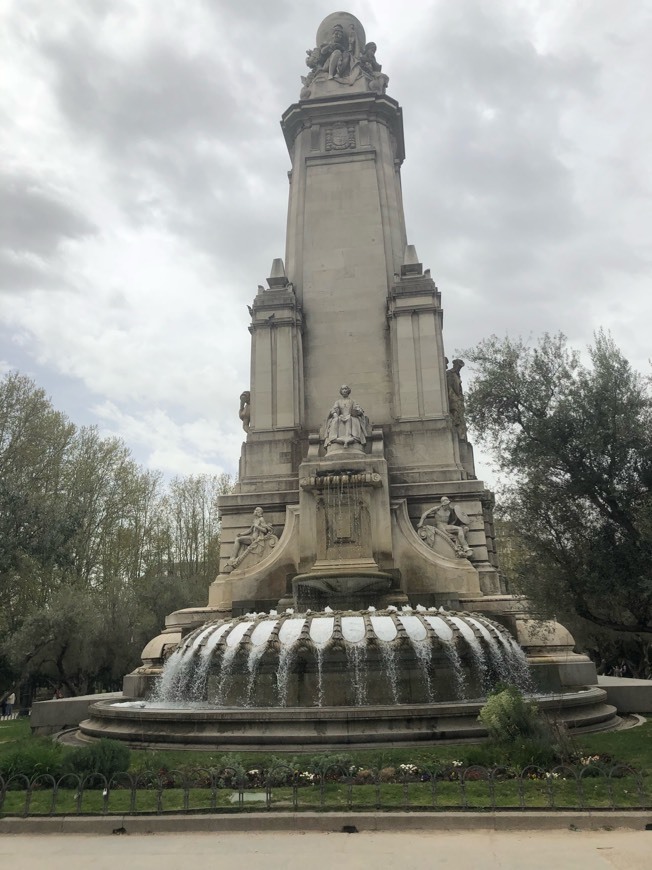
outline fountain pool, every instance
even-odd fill
[[[476,720],[488,692],[500,682],[509,682],[530,693],[535,691],[524,652],[504,627],[479,614],[455,613],[425,607],[377,610],[372,607],[364,611],[283,612],[253,613],[234,619],[206,624],[189,635],[169,659],[150,699],[129,702],[94,704],[79,730],[82,738],[113,737],[138,745],[183,744],[189,748],[207,746],[295,748],[317,744],[325,747],[346,744],[372,745],[440,739],[481,739],[485,732]],[[538,703],[572,726],[597,727],[614,713],[589,689],[538,697]]]

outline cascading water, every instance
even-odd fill
[[[191,690],[190,683],[194,682],[196,674],[196,655],[204,638],[216,629],[213,624],[194,631],[183,646],[177,648],[171,656],[159,680],[155,691],[152,700],[164,702],[176,702],[196,699]],[[220,626],[224,631],[230,627],[230,623]]]
[[[295,615],[293,611],[250,614],[228,622],[212,624],[190,635],[169,660],[160,679],[155,699],[160,703],[184,702],[223,707],[326,707],[454,701],[484,695],[499,679],[524,687],[524,656],[516,654],[520,649],[503,628],[480,615],[455,614],[419,607],[415,610],[406,606],[400,611],[393,607],[383,610],[308,613]]]
[[[520,689],[525,692],[534,692],[534,686],[525,654],[521,648],[511,636],[499,631],[495,631],[495,625],[486,625],[483,621],[469,616],[467,621],[486,641],[490,660],[498,680],[505,682],[512,682]]]
[[[281,645],[277,674],[277,701],[279,706],[283,707],[287,706],[288,684],[294,649],[305,623],[305,619],[298,619],[292,618],[282,623],[278,638]]]

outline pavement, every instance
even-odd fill
[[[5,835],[2,840],[3,861],[14,870],[32,870],[43,867],[53,870],[115,870],[116,866],[131,870],[178,870],[197,860],[213,870],[237,867],[247,870],[306,870],[367,870],[374,867],[390,870],[445,868],[457,870],[583,870],[649,870],[651,864],[652,831],[615,830],[611,831],[508,831],[474,830],[470,827],[465,831],[363,831],[359,833],[327,832],[203,832],[199,833],[99,835],[95,834]]]

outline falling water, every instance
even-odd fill
[[[214,701],[217,706],[225,706],[225,701],[232,679],[233,666],[237,650],[237,646],[225,646],[223,652],[219,670],[219,680],[216,691]]]
[[[202,640],[215,628],[214,623],[189,636],[184,643],[170,656],[153,692],[153,699],[159,701],[169,701],[174,702],[188,700],[188,684],[194,674],[194,669],[196,662],[196,655]]]
[[[277,672],[277,700],[280,707],[287,707],[287,694],[290,668],[293,658],[294,648],[294,644],[281,648]]]
[[[278,622],[278,619],[261,621],[254,629],[251,635],[251,646],[247,661],[247,666],[249,674],[245,695],[245,706],[251,706],[251,698],[259,664],[266,650],[266,646]]]
[[[398,672],[397,668],[395,647],[391,644],[382,641],[378,644],[383,662],[385,674],[387,675],[394,703],[400,704]]]
[[[278,637],[281,647],[277,672],[277,699],[279,706],[283,707],[287,706],[288,683],[296,645],[306,620],[302,618],[292,618],[284,621],[281,626]]]
[[[491,664],[500,681],[513,684],[522,690],[529,692],[533,691],[532,681],[526,657],[522,650],[510,636],[509,640],[503,636],[502,632],[495,631],[477,619],[469,618],[469,622],[478,628],[486,642]]]
[[[251,706],[251,698],[259,664],[262,657],[265,651],[265,646],[261,644],[260,645],[251,647],[247,661],[247,666],[249,674],[245,695],[245,700],[244,705],[248,707]]]
[[[317,688],[317,706],[322,707],[323,705],[324,694],[323,685],[323,660],[324,650],[323,646],[316,646],[317,668],[317,679],[318,683]]]
[[[450,616],[448,620],[457,626],[468,646],[479,685],[485,694],[491,687],[491,682],[487,666],[485,654],[481,644],[471,627],[463,620],[454,616]]]
[[[448,641],[442,641],[442,647],[452,669],[454,681],[456,698],[460,700],[464,699],[466,695],[466,681],[460,657],[458,651],[454,642]]]
[[[520,690],[526,692],[534,692],[534,687],[528,664],[526,655],[522,649],[512,637],[506,637],[501,632],[497,637],[503,649],[505,657],[510,666],[511,679]]]
[[[432,652],[432,646],[427,640],[419,641],[409,638],[417,660],[420,666],[425,687],[428,702],[433,704],[434,698],[431,676]]]
[[[367,702],[367,689],[366,644],[362,643],[346,644],[347,663],[352,674],[352,683],[354,691],[355,701],[355,706],[364,706]]]
[[[223,707],[227,702],[239,706],[258,705],[268,699],[264,691],[258,696],[258,678],[262,665],[279,651],[276,670],[276,703],[282,707],[288,704],[292,676],[296,670],[296,652],[301,638],[313,646],[316,675],[315,692],[310,702],[321,707],[346,693],[338,685],[339,677],[332,667],[330,649],[338,646],[337,639],[340,632],[346,656],[351,702],[361,706],[369,704],[370,685],[379,686],[384,703],[402,704],[402,674],[399,663],[404,650],[409,643],[415,662],[407,667],[423,686],[423,696],[429,702],[451,696],[462,701],[468,694],[467,680],[461,657],[467,656],[473,673],[485,692],[500,679],[531,691],[526,657],[512,637],[486,619],[416,608],[403,608],[401,612],[390,607],[384,612],[370,609],[366,612],[337,615],[329,608],[318,614],[251,614],[224,624],[212,623],[193,633],[170,658],[159,681],[157,694],[152,699],[156,703],[201,702],[205,697],[208,674],[214,669],[216,677],[212,703]],[[451,677],[451,694],[445,696],[434,679],[433,661],[438,649],[446,656]],[[334,483],[330,496],[335,502],[338,492]]]
[[[188,693],[191,700],[200,701],[204,699],[208,674],[212,661],[213,652],[218,643],[226,631],[230,628],[230,624],[225,624],[220,626],[214,626],[214,631],[210,634],[203,647],[199,647],[199,652],[195,662],[194,672],[188,689]]]
[[[405,630],[412,648],[421,670],[429,702],[433,702],[433,692],[430,673],[432,654],[432,647],[428,640],[427,627],[420,617],[411,614],[411,608],[403,607],[403,613],[398,618]]]

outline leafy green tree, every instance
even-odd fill
[[[156,545],[151,551],[152,561],[138,582],[139,598],[142,605],[141,632],[145,632],[145,641],[156,633],[162,625],[167,614],[187,606],[202,606],[207,603],[208,587],[218,574],[219,566],[221,523],[217,506],[219,496],[230,491],[234,484],[228,474],[210,475],[205,474],[173,479],[157,506],[155,526]]]
[[[9,373],[0,383],[0,598],[2,605],[0,616],[0,630],[5,633],[17,624],[34,601],[44,600],[54,577],[67,567],[67,545],[75,530],[74,520],[62,508],[64,458],[74,438],[75,428],[65,416],[54,410],[46,396],[31,380],[17,373]]]
[[[569,349],[564,335],[545,335],[535,347],[518,340],[490,338],[466,354],[477,373],[467,392],[467,415],[476,435],[509,481],[500,499],[515,558],[510,579],[544,611],[582,620],[585,629],[618,638],[620,643],[639,645],[639,670],[649,652],[652,633],[652,406],[649,381],[636,373],[608,335],[599,332],[588,352],[588,364],[582,363],[579,354]]]
[[[139,468],[120,439],[101,437],[95,428],[76,428],[32,381],[15,372],[0,380],[0,654],[1,689],[26,679],[61,685],[71,694],[119,685],[123,675],[137,665],[145,642],[158,632],[166,614],[182,607],[205,604],[208,585],[218,572],[220,524],[216,498],[232,486],[228,475],[178,477],[165,488],[160,474]]]

